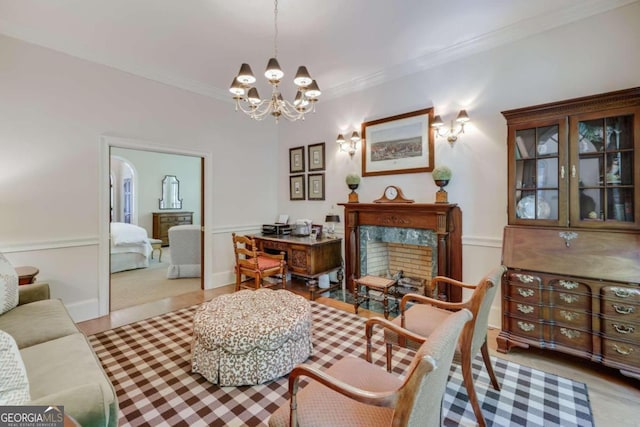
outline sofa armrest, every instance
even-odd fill
[[[34,284],[19,286],[19,300],[18,305],[28,304],[29,303],[42,300],[50,299],[50,289],[48,283],[43,282],[34,283]]]

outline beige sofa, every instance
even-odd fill
[[[83,427],[100,426],[118,426],[118,403],[115,391],[85,335],[78,329],[61,301],[57,299],[49,299],[49,286],[44,282],[19,287],[19,305],[0,316],[0,329],[11,335],[15,340],[26,369],[31,400],[25,404],[42,405],[64,405],[65,413],[71,416]]]

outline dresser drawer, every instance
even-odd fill
[[[558,324],[580,328],[587,329],[591,328],[591,319],[592,315],[591,312],[582,310],[575,310],[559,307],[554,307],[551,311],[553,321]]]
[[[544,325],[536,321],[526,319],[510,317],[508,320],[509,324],[509,330],[515,335],[529,338],[537,340],[542,340],[544,335]]]
[[[591,289],[589,285],[585,283],[578,280],[566,278],[553,278],[548,281],[548,287],[555,291],[564,292],[568,291],[574,293],[586,295],[590,297]]]
[[[551,332],[553,341],[558,344],[585,351],[592,351],[592,345],[593,343],[592,334],[583,330],[576,329],[562,326],[554,326]]]
[[[540,288],[542,283],[541,277],[537,274],[524,271],[508,271],[507,276],[509,284],[519,284],[531,287]]]
[[[640,305],[640,289],[636,287],[614,286],[607,286],[602,289],[602,297],[610,301],[615,301],[627,304],[627,303],[638,304]]]
[[[522,318],[539,321],[542,318],[541,313],[541,308],[538,304],[534,304],[525,302],[515,301],[508,301],[507,305],[509,313],[510,313]]]
[[[604,315],[610,318],[616,319],[627,322],[640,322],[640,306],[621,302],[606,300],[601,301],[601,310]]]
[[[586,310],[591,311],[591,297],[587,295],[570,292],[560,291],[550,291],[550,303],[555,306],[566,308],[573,310]]]
[[[630,365],[640,367],[640,345],[631,344],[619,341],[608,339],[603,339],[602,353],[604,358],[609,360],[618,362],[626,365]]]
[[[630,341],[640,343],[640,324],[631,323],[622,318],[618,319],[603,318],[601,321],[602,329],[603,334],[608,338],[629,340]]]

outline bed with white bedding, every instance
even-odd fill
[[[149,266],[149,258],[152,252],[152,248],[146,231],[144,228],[131,224],[114,222],[110,224],[110,269],[111,273],[140,268],[145,268]]]

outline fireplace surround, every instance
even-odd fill
[[[347,289],[352,293],[355,279],[361,277],[364,269],[363,259],[366,263],[366,240],[373,234],[380,235],[373,240],[389,241],[430,247],[433,275],[445,276],[462,281],[462,246],[461,242],[462,226],[462,216],[460,208],[455,204],[389,203],[341,203],[345,210],[345,268]],[[462,301],[462,295],[459,288],[447,286],[436,290],[436,295],[444,295],[448,301]]]

